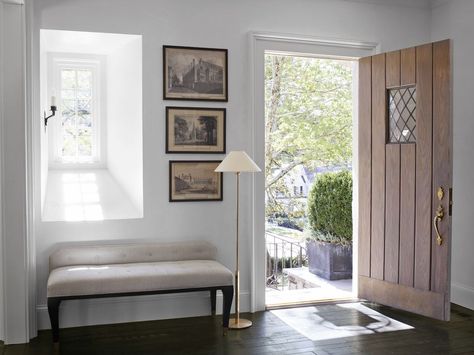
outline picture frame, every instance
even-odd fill
[[[166,109],[166,153],[215,154],[225,154],[226,150],[226,108],[183,107],[169,106]]]
[[[223,173],[214,171],[221,162],[221,160],[171,160],[169,163],[169,202],[182,202],[223,201]]]
[[[223,101],[228,102],[228,49],[177,46],[163,45],[163,100],[170,100]]]

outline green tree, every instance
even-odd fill
[[[277,195],[281,193],[288,197],[292,196],[283,179],[299,164],[313,170],[318,166],[339,165],[349,165],[352,155],[352,62],[326,59],[276,55],[265,55],[265,120],[266,139],[265,144],[266,164],[265,171],[266,177],[267,215],[278,213],[288,214],[295,210],[300,211],[303,207],[299,205],[298,199],[286,199],[284,204],[277,199]]]

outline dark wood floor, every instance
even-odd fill
[[[414,329],[342,338],[314,342],[300,334],[270,312],[261,312],[246,316],[254,321],[254,326],[246,330],[229,332],[227,336],[223,338],[220,317],[203,317],[75,328],[61,329],[61,343],[60,354],[75,355],[112,354],[116,355],[153,354],[308,354],[365,354],[474,354],[474,312],[453,304],[451,322],[437,321],[387,307],[370,304],[366,305],[387,316],[413,326]],[[38,337],[29,344],[3,347],[3,355],[50,355],[59,352],[52,349],[50,331],[41,331]],[[338,319],[339,324],[357,324],[359,318],[352,312],[347,312],[347,319]],[[331,313],[331,305],[320,306],[323,313]],[[2,348],[0,344],[0,355]]]

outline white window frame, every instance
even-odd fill
[[[105,57],[97,55],[74,54],[66,53],[48,53],[48,102],[52,96],[56,96],[58,108],[56,116],[49,120],[47,129],[48,133],[49,167],[53,169],[104,168],[106,165],[106,123],[105,110],[106,104],[104,101],[106,97],[105,88]],[[65,161],[61,155],[62,147],[61,106],[61,69],[70,68],[78,69],[82,68],[91,70],[93,78],[92,93],[92,101],[91,105],[93,114],[92,117],[92,155],[91,159],[75,162]]]

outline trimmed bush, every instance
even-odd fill
[[[350,171],[343,171],[335,173],[329,173],[319,176],[311,188],[308,198],[308,221],[309,225],[310,239],[341,244],[351,244],[352,240],[352,176]]]

